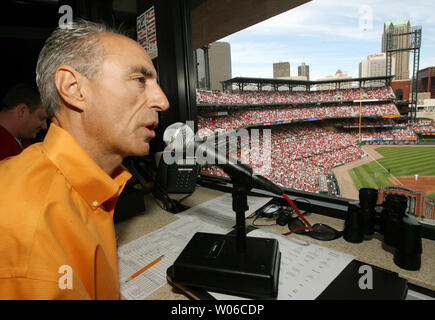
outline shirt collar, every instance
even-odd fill
[[[61,172],[72,186],[91,207],[95,209],[111,198],[118,197],[131,175],[122,165],[115,169],[112,177],[102,170],[78,143],[67,131],[52,123],[42,144],[42,148],[46,152],[47,156]]]

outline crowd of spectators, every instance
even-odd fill
[[[251,149],[249,155],[241,155],[239,150],[230,155],[243,160],[253,168],[255,173],[263,175],[279,185],[299,190],[314,192],[320,192],[320,177],[327,175],[332,167],[362,158],[363,154],[357,143],[355,135],[350,133],[332,132],[314,124],[296,125],[283,129],[272,129],[270,143],[259,144],[256,149]],[[226,176],[221,168],[214,166],[208,166],[201,172],[215,175]],[[270,149],[264,149],[266,144]]]
[[[233,90],[219,91],[214,91],[201,89],[197,89],[196,94],[197,104],[221,104],[225,105],[244,104],[251,105],[304,103],[317,102],[346,101],[374,99],[381,100],[388,100],[395,99],[395,94],[390,86],[384,86],[380,87],[360,88],[308,91],[237,91]]]
[[[254,125],[260,125],[273,122],[287,122],[301,120],[336,118],[352,118],[359,117],[360,111],[360,106],[356,106],[349,105],[343,106],[326,106],[304,107],[285,108],[262,110],[256,110],[236,112],[232,112],[227,115],[212,117],[204,117],[198,116],[198,128],[207,128],[207,136],[213,132],[219,132]],[[397,107],[392,103],[386,103],[384,104],[367,104],[361,106],[362,116],[400,116]]]
[[[415,133],[419,134],[428,133],[434,133],[435,135],[435,121],[431,120],[424,120],[419,122],[411,125]]]
[[[326,129],[314,123],[308,123],[303,125],[299,124],[277,129],[271,128],[271,144],[266,144],[260,139],[261,144],[255,144],[255,148],[248,149],[248,154],[241,154],[240,150],[247,150],[241,147],[230,155],[239,159],[253,167],[255,173],[263,175],[278,185],[311,192],[319,192],[321,188],[321,177],[329,174],[331,169],[336,166],[357,160],[363,157],[364,153],[358,144],[359,130],[346,130]],[[362,139],[400,139],[415,137],[414,133],[408,129],[380,128],[363,128],[361,134]],[[214,166],[208,166],[201,172],[222,176],[227,176],[221,168]],[[248,141],[241,142],[244,147],[252,142]]]
[[[361,135],[361,139],[384,139],[395,140],[416,139],[417,137],[415,133],[409,129],[405,129],[395,128],[387,130],[378,128],[366,128],[362,131]]]
[[[400,127],[402,126],[405,127],[409,124],[407,121],[403,122],[402,119],[396,118],[367,118],[361,117],[361,126],[364,127],[393,127],[391,126]],[[359,127],[360,123],[360,119],[359,118],[341,119],[335,119],[328,122],[329,126],[340,127]],[[324,123],[327,124],[326,120]]]
[[[359,144],[359,140],[400,140],[417,139],[416,132],[435,132],[435,122],[426,122],[412,125],[399,119],[400,115],[394,103],[390,101],[381,101],[394,99],[394,94],[391,87],[362,88],[362,100],[374,99],[378,100],[360,104],[343,103],[302,106],[271,107],[267,109],[261,109],[257,106],[249,110],[230,112],[223,116],[198,116],[199,137],[205,137],[236,129],[257,126],[272,130],[269,143],[260,140],[260,144],[253,144],[250,140],[239,142],[238,150],[232,150],[231,155],[250,165],[256,173],[264,176],[279,185],[294,189],[312,192],[318,192],[325,189],[323,178],[328,175],[333,167],[360,159],[365,155]],[[307,92],[303,91],[265,91],[261,92],[247,91],[215,91],[197,90],[197,102],[205,104],[273,104],[282,103],[347,101],[360,99],[360,89],[345,89],[341,90],[327,90]],[[201,172],[222,176],[226,176],[222,169],[212,165],[203,168]],[[358,129],[360,109],[362,113],[361,130]],[[275,126],[275,124],[291,122],[292,124]],[[321,125],[316,120],[322,120]],[[368,116],[374,118],[363,118]]]

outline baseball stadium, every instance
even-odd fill
[[[414,208],[411,212],[424,219],[434,219],[435,177],[435,121],[429,118],[411,118],[392,87],[391,77],[376,77],[343,80],[315,81],[243,78],[235,78],[224,81],[222,91],[197,89],[196,93],[198,116],[198,134],[204,138],[242,129],[270,132],[270,143],[260,142],[259,149],[250,141],[238,141],[238,150],[232,150],[232,156],[246,159],[257,174],[263,175],[278,185],[291,189],[351,199],[358,199],[358,189],[363,188],[379,188],[381,198],[387,193],[392,191],[407,195]],[[211,165],[202,169],[202,174],[208,175],[227,176],[219,167]],[[325,84],[329,86],[329,90],[316,90],[315,88]],[[244,90],[248,85],[258,90]]]

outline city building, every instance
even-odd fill
[[[309,66],[302,62],[300,66],[298,66],[298,76],[306,77],[306,80],[309,80]]]
[[[392,48],[390,49],[404,49],[409,47],[410,38],[410,34],[406,34],[403,33],[409,33],[411,30],[410,20],[406,19],[403,19],[384,23],[384,31],[382,37],[382,52],[386,53],[387,49],[387,33],[391,32],[394,34],[403,34],[405,35],[392,37],[393,41]],[[392,75],[395,75],[395,80],[409,79],[410,77],[409,73],[410,53],[409,51],[402,51],[398,52],[393,52],[391,57],[395,58],[395,73],[392,72]]]
[[[222,88],[221,82],[232,78],[231,59],[231,48],[229,43],[225,42],[215,42],[196,50],[195,50],[197,85],[198,88],[204,88],[212,90],[221,90]]]
[[[430,95],[429,99],[435,99],[435,66],[434,66],[419,70],[418,79],[418,91],[421,92],[428,92]]]
[[[435,67],[434,66],[419,70],[418,77],[418,90],[419,92],[417,96],[417,111],[430,112],[435,112]]]
[[[366,60],[361,61],[359,65],[359,77],[365,77],[386,76],[386,53],[378,53],[376,54],[372,54],[368,56]],[[367,81],[365,85],[373,87],[376,86],[383,86],[385,83],[385,81]],[[395,59],[393,56],[392,61],[392,75],[395,71]]]
[[[385,199],[387,194],[396,194],[403,195],[407,197],[407,208],[406,213],[426,220],[435,221],[435,207],[434,202],[427,198],[424,192],[420,191],[415,191],[412,189],[407,187],[394,185],[396,186],[384,186],[379,188],[378,203],[383,203]]]
[[[231,53],[230,44],[226,42],[215,42],[210,45],[209,52],[210,74],[210,90],[221,90],[222,88],[221,82],[232,78],[231,63]]]
[[[335,74],[336,75],[329,75],[324,78],[318,79],[316,80],[319,81],[329,80],[342,79],[351,79],[351,78],[348,73],[344,72],[340,70],[337,70]],[[327,83],[323,84],[317,84],[316,86],[316,90],[332,90],[337,89],[337,84],[333,83]],[[352,83],[350,82],[345,82],[340,84],[340,89],[352,88]]]
[[[290,63],[288,62],[279,62],[277,63],[273,63],[273,78],[276,79],[289,79],[290,77]]]
[[[391,82],[391,86],[394,92],[397,99],[403,101],[409,101],[410,97],[411,79],[403,79],[399,80],[394,80]]]

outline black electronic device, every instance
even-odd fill
[[[246,237],[245,213],[248,209],[247,194],[250,189],[249,174],[241,171],[246,170],[252,173],[252,169],[248,166],[243,166],[232,171],[232,167],[223,168],[233,181],[233,189],[232,206],[236,216],[235,236],[197,232],[183,250],[174,263],[172,274],[173,281],[185,285],[195,286],[214,291],[249,297],[263,298],[276,298],[278,291],[278,285],[280,262],[281,255],[279,249],[279,242],[275,239]]]
[[[298,234],[305,235],[318,240],[325,241],[329,241],[337,239],[342,236],[342,232],[339,231],[327,225],[321,223],[317,223],[312,226],[311,230],[306,230],[304,222],[300,218],[296,217],[297,218],[290,218],[288,225],[289,229]]]
[[[402,268],[409,270],[419,270],[421,266],[422,241],[421,236],[421,224],[411,221],[405,221],[405,222],[399,225],[397,232],[398,236],[396,238],[394,243],[396,249],[394,253],[394,261],[396,265]]]
[[[167,193],[186,194],[192,193],[195,189],[198,174],[199,170],[199,165],[195,163],[185,163],[187,162],[182,160],[178,161],[175,161],[171,164],[167,164],[163,156],[161,156],[158,162],[157,174],[156,179],[160,185]]]
[[[349,202],[345,223],[343,234],[343,238],[347,241],[353,243],[359,243],[363,242],[364,238],[364,220],[363,213],[357,201]]]
[[[278,291],[278,285],[280,261],[280,253],[277,240],[251,237],[246,237],[246,249],[243,253],[237,250],[237,238],[233,236],[197,232],[174,263],[172,269],[171,277],[174,282],[189,286],[199,287],[212,291],[254,298],[276,298]]]
[[[269,218],[273,218],[281,213],[283,209],[281,206],[274,203],[270,203],[272,204],[268,204],[259,210],[259,215],[260,217]]]
[[[321,294],[315,300],[397,300],[402,300],[406,298],[408,289],[408,281],[400,277],[397,273],[371,265],[374,285],[372,289],[368,290],[361,290],[360,284],[361,268],[363,266],[367,268],[369,266],[366,262],[362,262],[357,260],[352,260],[347,266]],[[191,299],[200,300],[213,300],[217,298],[202,288],[191,286],[185,286],[173,281],[172,276],[173,267],[167,268],[167,280],[169,284],[181,290],[181,292]]]
[[[281,226],[283,226],[287,225],[292,218],[292,215],[290,211],[288,210],[282,210],[279,215],[277,219],[276,218],[276,223]]]
[[[373,235],[375,230],[375,215],[376,217],[375,208],[377,203],[378,197],[378,190],[373,188],[361,188],[359,191],[360,206],[363,222],[363,231],[364,235]]]
[[[359,193],[360,202],[355,201],[349,202],[343,235],[344,239],[349,242],[356,243],[364,242],[365,236],[373,234],[376,226],[379,233],[383,235],[384,250],[394,249],[394,263],[400,267],[409,270],[419,270],[421,266],[422,240],[421,233],[421,225],[416,218],[406,214],[407,205],[407,196],[399,194],[387,194],[382,204],[376,204],[377,194],[377,189],[361,189]],[[378,216],[375,206],[382,207],[382,210]]]

